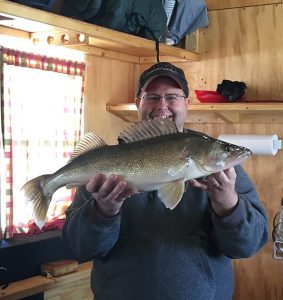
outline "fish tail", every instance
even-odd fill
[[[28,204],[30,205],[33,212],[33,216],[35,220],[36,225],[41,229],[44,225],[49,205],[54,191],[49,191],[46,184],[51,175],[47,174],[46,175],[42,175],[31,180],[24,184],[21,190],[23,193]]]

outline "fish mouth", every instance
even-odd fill
[[[249,158],[252,154],[252,151],[248,149],[247,150],[242,153],[241,153],[238,155],[237,155],[236,159],[244,160]]]
[[[245,151],[247,152],[239,153],[236,157],[232,158],[231,159],[227,164],[226,168],[234,167],[234,166],[242,163],[248,159],[252,154],[252,152],[250,151]]]

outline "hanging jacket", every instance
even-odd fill
[[[174,41],[170,44],[175,44],[179,43],[182,38],[186,35],[200,28],[208,26],[209,22],[208,18],[207,7],[204,0],[177,0],[170,21],[168,25],[168,29],[169,33],[167,35],[167,39]]]
[[[81,20],[86,21],[97,14],[101,6],[102,0],[79,0],[81,1],[73,0],[63,0],[62,8],[61,9],[61,13],[62,15]]]
[[[167,23],[167,17],[164,9],[161,0],[145,0],[141,1],[137,0],[111,0],[97,1],[95,0],[78,2],[74,0],[65,0],[62,9],[62,14],[66,16],[73,17],[101,26],[123,32],[154,40],[162,40],[166,34],[167,30],[166,21]]]
[[[176,2],[176,0],[162,0],[162,3],[166,13],[167,17],[167,25],[168,25],[171,19],[172,14],[174,10]]]

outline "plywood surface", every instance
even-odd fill
[[[207,0],[205,1],[208,7],[208,10],[227,9],[243,7],[251,6],[266,5],[271,4],[282,3],[282,0]]]
[[[42,10],[36,9],[23,5],[4,0],[0,0],[0,25],[20,29],[29,33],[36,33],[35,38],[40,39],[47,40],[53,37],[53,35],[57,35],[57,31],[65,32],[72,32],[76,35],[80,33],[86,35],[86,42],[83,43],[84,47],[79,43],[71,41],[57,41],[56,45],[66,46],[85,51],[92,48],[99,49],[103,49],[105,54],[109,51],[113,51],[117,53],[116,57],[111,56],[112,59],[120,60],[124,61],[125,57],[128,59],[134,56],[132,63],[136,63],[136,58],[152,57],[156,56],[156,47],[155,42],[151,40],[120,32],[85,22],[70,18],[57,14],[46,12]],[[160,44],[160,56],[170,56],[174,57],[176,61],[191,60],[196,62],[199,58],[198,54],[182,49],[170,46],[164,44]]]
[[[269,233],[270,235],[268,244],[257,254],[253,257],[246,259],[234,260],[235,280],[235,291],[233,300],[247,300],[251,299],[262,300],[278,300],[283,299],[283,285],[282,281],[283,275],[283,268],[282,261],[273,259],[273,243],[271,239],[272,225],[272,220],[275,215],[280,209],[280,202],[283,195],[283,149],[274,156],[254,156],[243,165],[248,174],[254,183],[256,187],[262,202],[267,212],[269,220]],[[238,124],[226,124],[214,126],[208,125],[194,125],[190,124],[189,128],[196,130],[205,132],[210,135],[217,137],[221,134],[255,134],[278,134],[279,137],[283,137],[283,131],[282,126],[275,124],[271,125],[263,124],[244,125]]]
[[[188,116],[185,122],[187,124],[195,123],[199,124],[204,123],[218,124],[229,123],[242,123],[246,124],[265,123],[272,123],[283,124],[283,101],[281,104],[276,102],[277,103],[253,103],[251,104],[245,103],[201,104],[194,104],[190,103],[188,107]],[[136,105],[133,103],[121,103],[115,104],[109,103],[105,106],[108,111],[127,122],[139,122]]]
[[[213,11],[209,11],[210,27],[200,32],[200,44],[201,62],[196,64],[183,64],[187,76],[190,82],[192,101],[197,101],[194,94],[193,89],[216,90],[218,84],[224,79],[245,82],[247,86],[246,95],[246,100],[283,100],[283,38],[282,34],[283,24],[283,5],[269,5]],[[261,300],[273,299],[278,300],[283,298],[283,270],[282,261],[273,260],[273,244],[271,238],[268,243],[256,256],[248,259],[236,260],[234,264],[236,282],[234,300],[256,299]],[[279,209],[281,199],[283,195],[283,153],[279,152],[276,156],[255,156],[244,165],[246,169],[256,186],[268,215],[270,228],[269,232],[271,237],[272,227],[271,221]],[[259,134],[276,134],[283,139],[282,123],[267,124],[260,115],[255,124],[212,124],[194,125],[190,124],[190,128],[208,133],[217,137],[220,133]],[[276,116],[276,111],[272,114]]]
[[[93,294],[90,287],[90,277],[86,277],[88,278],[81,278],[74,282],[70,283],[68,283],[58,288],[51,289],[45,292],[44,293],[44,300],[80,300],[78,299],[85,300],[93,300]]]
[[[75,286],[77,281],[81,280],[85,282],[90,279],[90,274],[92,266],[92,262],[85,262],[87,263],[79,264],[78,271],[64,275],[59,277],[49,278],[39,275],[19,281],[10,283],[10,285],[5,289],[0,289],[0,299],[5,300],[12,300],[23,299],[26,297],[30,296],[49,290],[54,289],[58,291],[65,288],[65,293],[71,285]],[[82,293],[89,294],[89,289],[85,288],[80,292]],[[67,299],[73,299],[71,298],[64,298]]]
[[[259,6],[229,10],[214,11],[209,13],[210,25],[206,30],[202,30],[200,37],[200,42],[201,62],[197,64],[184,64],[191,84],[191,90],[196,89],[201,89],[216,90],[217,86],[223,79],[245,82],[247,86],[246,95],[246,100],[283,100],[283,83],[282,79],[283,71],[283,36],[281,32],[283,28],[283,5],[268,5],[264,6]]]
[[[118,117],[112,115],[106,111],[105,106],[110,100],[115,99],[114,102],[118,103],[122,102],[122,99],[133,99],[136,79],[139,72],[139,67],[133,64],[115,61],[104,58],[103,59],[92,56],[88,56],[87,61],[87,79],[85,93],[86,98],[85,105],[85,132],[93,131],[101,137],[108,143],[117,143],[117,137],[119,132],[128,125]]]

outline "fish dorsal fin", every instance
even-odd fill
[[[106,145],[106,143],[99,137],[95,134],[91,132],[89,132],[84,135],[84,136],[78,143],[74,149],[74,150],[68,162],[70,162],[74,160],[77,157],[91,150],[99,148]]]
[[[185,184],[183,179],[180,179],[180,180],[172,182],[167,183],[161,186],[158,191],[158,195],[165,206],[165,207],[170,209],[171,210],[175,208],[180,201],[184,193],[185,189]]]
[[[137,141],[144,140],[159,136],[171,134],[176,133],[178,132],[177,128],[175,124],[172,120],[168,118],[166,119],[159,118],[157,119],[151,120],[147,120],[137,124],[129,127],[122,132],[121,132],[119,136],[119,140],[121,140],[126,143],[129,143]]]

